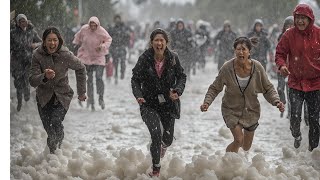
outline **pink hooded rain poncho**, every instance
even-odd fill
[[[88,24],[83,25],[80,30],[80,31],[75,34],[75,37],[73,41],[73,44],[80,45],[80,48],[78,49],[77,56],[84,64],[89,65],[101,65],[105,66],[105,57],[109,52],[109,48],[111,44],[112,40],[111,36],[109,34],[104,28],[100,26],[100,22],[98,18],[94,16],[89,19]],[[95,22],[93,23],[97,24],[97,29],[94,31],[91,30],[89,26],[90,22]],[[101,50],[99,51],[95,50],[100,46],[101,46]]]

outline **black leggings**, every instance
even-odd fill
[[[320,103],[320,90],[305,92],[289,88],[289,96],[291,107],[290,128],[293,137],[297,138],[301,135],[300,128],[301,119],[302,105],[304,101],[307,105],[308,109],[309,135],[309,145],[311,149],[311,150],[317,147],[319,143],[319,139],[320,131],[319,123]]]
[[[67,111],[62,105],[56,98],[54,94],[53,96],[49,102],[43,107],[38,103],[37,102],[39,114],[43,124],[44,128],[47,133],[48,137],[47,138],[47,144],[51,153],[52,153],[56,150],[57,146],[61,146],[64,136],[64,130],[63,132],[64,127],[62,123],[67,112]]]
[[[164,143],[167,147],[171,145],[173,140],[175,119],[171,117],[169,112],[164,110],[160,108],[158,109],[154,109],[147,106],[142,105],[140,111],[141,109],[141,115],[143,120],[147,126],[149,130],[151,137],[152,142],[150,148],[152,158],[152,162],[154,165],[160,163],[160,157],[161,143]],[[163,129],[163,134],[161,134],[160,122],[162,123]]]

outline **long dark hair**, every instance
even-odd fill
[[[43,43],[43,47],[44,47],[45,41],[47,37],[50,33],[53,33],[57,35],[59,42],[59,44],[57,50],[59,50],[64,43],[64,41],[59,30],[55,27],[48,27],[43,33],[42,39]]]

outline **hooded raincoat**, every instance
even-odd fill
[[[105,65],[105,55],[109,54],[109,48],[111,44],[112,40],[112,39],[108,32],[101,26],[100,27],[100,22],[98,18],[94,16],[89,19],[88,24],[83,25],[80,30],[80,31],[75,34],[75,37],[73,41],[73,44],[80,45],[80,48],[78,49],[77,56],[85,65]],[[97,24],[97,29],[94,31],[91,30],[89,26],[90,22],[95,22],[93,23]],[[98,51],[95,49],[100,46],[101,46],[102,50]]]
[[[281,66],[287,66],[290,73],[288,80],[288,87],[301,91],[307,92],[311,91],[320,90],[320,31],[319,27],[315,26],[314,23],[315,20],[312,9],[308,6],[304,4],[300,4],[294,9],[293,16],[300,14],[304,15],[310,18],[310,22],[307,28],[303,31],[299,30],[296,26],[287,30],[283,35],[280,40],[277,46],[276,51],[275,60],[278,67],[281,68]]]

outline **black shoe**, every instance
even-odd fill
[[[30,100],[30,94],[29,97],[27,94],[26,96],[25,94],[24,99],[26,102]]]
[[[102,109],[105,109],[105,104],[103,98],[99,98],[99,105],[100,105]]]
[[[295,148],[299,148],[301,143],[302,138],[301,135],[299,137],[295,138],[294,142],[294,146]]]
[[[17,111],[19,112],[20,111],[22,106],[22,102],[19,101],[17,107]]]

